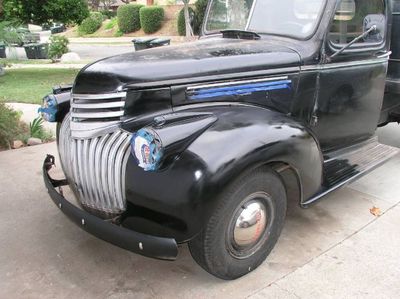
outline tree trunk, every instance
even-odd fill
[[[100,0],[92,0],[90,1],[92,10],[97,11],[98,11],[99,6],[100,2]]]
[[[189,0],[183,0],[184,4],[184,10],[185,24],[186,34],[186,38],[189,39],[192,37],[193,37],[193,31],[190,24],[189,6]]]

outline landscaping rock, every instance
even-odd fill
[[[12,142],[12,146],[10,146],[14,149],[17,149],[23,147],[24,145],[24,143],[20,140],[16,140]]]
[[[27,142],[28,146],[32,146],[41,144],[43,143],[41,139],[37,138],[36,138],[30,137],[32,138],[29,138]]]
[[[0,76],[3,76],[5,73],[4,67],[3,69],[0,65]]]
[[[71,62],[80,61],[81,59],[79,55],[77,53],[73,52],[68,52],[70,53],[67,53],[63,55],[62,55],[61,59],[61,63]]]

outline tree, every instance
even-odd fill
[[[111,6],[111,5],[116,3],[116,0],[100,0],[100,1],[103,5],[103,9],[106,10],[110,10]]]
[[[91,10],[96,11],[98,10],[100,2],[100,0],[88,0],[88,5],[90,6]]]
[[[189,4],[190,0],[182,0],[182,1],[184,4],[184,10],[185,22],[186,34],[186,38],[189,39],[192,37],[193,37],[193,30],[190,24],[189,6]]]
[[[88,6],[86,0],[3,0],[4,18],[8,20],[16,20],[23,23],[31,23],[41,25],[41,24],[48,23],[53,21],[65,23],[79,23],[86,18],[89,14]]]

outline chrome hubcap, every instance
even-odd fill
[[[252,255],[264,244],[267,239],[269,234],[268,231],[274,216],[272,206],[272,199],[266,192],[258,192],[250,195],[240,204],[233,215],[228,231],[228,236],[227,245],[230,252],[233,256],[239,259],[247,258]]]
[[[235,243],[240,247],[250,247],[257,243],[265,231],[267,221],[266,210],[264,204],[257,200],[254,200],[245,205],[239,215],[237,219],[235,224],[233,237]]]

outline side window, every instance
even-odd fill
[[[383,0],[342,0],[339,5],[335,13],[334,19],[329,34],[329,39],[332,44],[339,47],[350,42],[357,37],[361,35],[372,26],[376,25],[378,29],[367,36],[357,41],[356,46],[369,46],[372,44],[378,44],[383,42],[385,37],[386,24],[385,11],[385,5]]]

